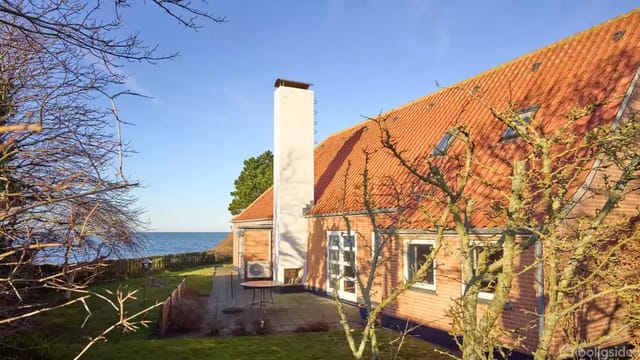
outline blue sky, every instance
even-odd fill
[[[234,181],[241,171],[243,160],[273,147],[273,82],[277,77],[312,83],[316,99],[316,142],[332,133],[361,121],[364,117],[391,109],[436,90],[436,84],[449,85],[636,8],[636,1],[432,1],[410,0],[255,1],[228,0],[205,3],[209,10],[228,19],[224,24],[208,24],[197,32],[187,30],[151,6],[135,6],[124,13],[128,31],[138,31],[149,44],[159,43],[162,52],[180,52],[180,57],[154,65],[126,63],[123,70],[130,75],[128,85],[131,89],[153,97],[120,99],[119,108],[121,118],[134,124],[124,128],[124,135],[136,153],[126,160],[125,171],[130,178],[141,180],[143,187],[135,191],[152,231],[228,231],[231,217],[227,210]]]

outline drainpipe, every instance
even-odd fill
[[[275,260],[272,251],[273,233],[273,232],[270,228],[269,232],[268,243],[268,252],[269,260],[273,261],[272,262],[272,272],[273,270],[273,264],[275,264]],[[276,278],[274,277],[273,276],[273,271],[272,273],[272,278]]]
[[[543,249],[542,244],[538,236],[535,236],[535,247],[536,259],[537,263],[535,276],[536,284],[536,295],[537,301],[536,306],[536,310],[538,317],[538,343],[542,337],[543,330],[544,326],[544,313],[545,309],[544,288],[544,282],[543,263],[542,259],[543,253]]]
[[[237,231],[239,247],[238,245],[238,264],[237,266],[239,271],[239,275],[243,277],[244,277],[244,229],[238,229]]]

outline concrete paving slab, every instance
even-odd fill
[[[220,336],[231,335],[242,335],[259,333],[263,331],[270,333],[283,333],[296,331],[300,326],[308,326],[319,323],[324,323],[331,329],[341,329],[340,317],[333,299],[308,292],[283,294],[273,291],[274,304],[267,303],[262,309],[259,305],[250,306],[254,290],[243,289],[240,285],[241,280],[236,272],[230,267],[217,267],[214,274],[212,290],[207,305],[206,320],[210,328],[214,327]],[[344,304],[345,313],[350,324],[354,327],[364,326],[356,306]]]

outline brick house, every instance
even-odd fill
[[[291,117],[279,120],[287,111],[287,102],[314,99],[308,84],[279,80],[276,84],[276,131],[274,185],[232,221],[234,237],[234,262],[248,276],[247,265],[254,261],[265,261],[273,265],[273,279],[287,283],[302,283],[308,290],[324,294],[333,293],[328,281],[338,280],[337,293],[342,300],[356,302],[359,293],[349,271],[348,258],[354,256],[358,264],[365,264],[370,258],[375,235],[359,194],[365,162],[363,151],[373,152],[368,165],[369,172],[381,183],[383,179],[407,180],[407,174],[387,152],[373,151],[380,148],[379,132],[370,121],[364,121],[328,137],[314,148],[312,140],[305,144],[287,135],[288,122],[303,122],[302,131],[306,140],[313,130],[313,108],[296,109]],[[500,155],[515,159],[525,150],[513,131],[495,120],[480,104],[468,101],[469,97],[462,89],[482,93],[482,101],[501,107],[515,101],[522,119],[538,121],[545,131],[552,132],[564,123],[562,115],[572,108],[603,100],[609,102],[579,123],[573,130],[585,132],[595,126],[623,121],[640,109],[640,92],[637,83],[640,72],[640,11],[636,10],[458,83],[400,106],[381,115],[410,158],[443,151],[456,151],[456,145],[447,138],[448,131],[461,124],[469,128],[478,161],[492,168],[484,175],[507,189],[510,185],[511,164],[500,161]],[[460,264],[449,252],[439,253],[432,270],[425,280],[401,296],[385,313],[389,318],[406,319],[445,333],[451,325],[446,313],[452,299],[461,296]],[[374,286],[383,295],[408,276],[419,255],[435,245],[432,225],[418,210],[406,215],[408,226],[394,230],[395,241],[382,253],[397,254],[385,264]],[[539,338],[535,327],[540,309],[540,297],[534,269],[518,275],[511,291],[509,310],[504,311],[500,320],[505,327],[514,329],[526,326],[524,346],[534,349]],[[471,224],[479,241],[487,241],[500,236],[505,224],[490,215],[498,190],[477,181],[469,186],[477,200]],[[594,212],[604,201],[600,194],[602,162],[593,162],[591,171],[585,172],[581,186],[570,190],[579,203],[571,211],[575,216]],[[604,310],[590,320],[587,336],[597,336],[610,330],[612,313]],[[385,214],[393,213],[393,198],[377,202],[382,226],[391,226]],[[640,198],[636,195],[626,198],[617,211],[628,214],[635,211]],[[520,268],[534,262],[535,251],[532,246],[516,262]],[[304,166],[313,165],[312,178],[306,169],[298,172],[296,160]],[[311,154],[311,162],[305,155],[293,160],[290,153]],[[347,233],[344,214],[350,219],[351,234]],[[312,193],[300,194],[299,187],[312,189]],[[348,243],[356,244],[352,252],[344,245]],[[283,207],[288,207],[292,213],[282,215]],[[296,224],[290,226],[287,217],[295,218]],[[455,231],[447,231],[444,236],[455,237]],[[422,202],[420,206],[436,206]],[[489,292],[480,295],[490,298]]]

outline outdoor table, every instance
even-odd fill
[[[281,284],[277,282],[269,280],[255,280],[251,281],[247,281],[240,284],[244,289],[252,289],[252,298],[250,308],[257,304],[262,310],[266,304],[271,303],[275,308],[276,306],[275,302],[273,299],[273,288],[279,287]],[[260,294],[260,298],[256,301],[256,290],[259,290]],[[264,291],[268,291],[269,294],[268,299]]]

